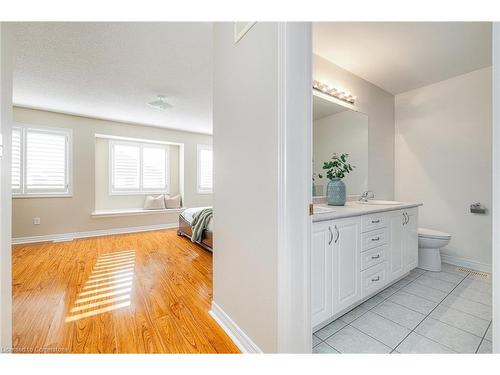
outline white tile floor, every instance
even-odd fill
[[[453,265],[443,264],[443,272],[430,272],[419,269],[415,269],[407,276],[320,330],[313,334],[313,353],[491,353],[492,290],[490,277],[486,278],[462,271]]]

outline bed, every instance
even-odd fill
[[[179,236],[183,236],[187,237],[191,240],[192,233],[192,229],[191,222],[192,224],[194,214],[206,208],[211,208],[209,207],[197,207],[193,208],[189,208],[183,211],[179,216],[179,227],[177,233]],[[211,219],[207,227],[203,232],[201,242],[195,242],[210,252],[213,248],[213,222]]]

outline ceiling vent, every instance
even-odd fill
[[[165,110],[173,106],[166,102],[166,100],[165,96],[161,95],[157,95],[157,96],[156,100],[153,101],[148,103],[149,106],[160,110]]]

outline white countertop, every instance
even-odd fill
[[[361,204],[356,201],[349,201],[343,206],[330,206],[326,204],[314,204],[315,210],[313,216],[313,222],[323,221],[350,217],[359,216],[372,213],[384,212],[418,207],[424,205],[421,203],[400,202],[400,204],[382,205]],[[329,212],[316,212],[316,207],[329,209]]]

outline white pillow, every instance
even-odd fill
[[[165,195],[165,204],[167,209],[171,209],[180,208],[181,206],[181,195],[178,195],[171,197],[167,195]]]
[[[144,209],[150,210],[154,210],[165,209],[165,197],[162,193],[161,195],[155,196],[150,195],[146,196],[144,204]]]

